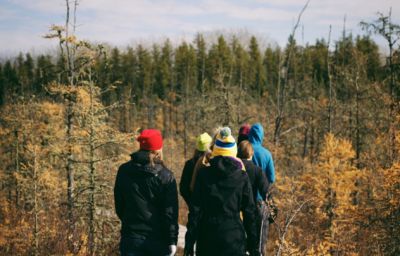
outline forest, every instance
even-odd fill
[[[284,47],[273,45],[261,47],[255,35],[246,42],[235,36],[219,35],[215,42],[200,33],[192,40],[173,45],[169,39],[149,46],[140,44],[121,47],[91,43],[77,38],[67,18],[66,25],[52,27],[45,37],[60,44],[57,53],[33,55],[28,52],[0,61],[0,206],[0,255],[118,255],[120,223],[114,211],[113,187],[118,166],[129,159],[129,154],[138,149],[134,134],[140,128],[157,128],[163,132],[165,162],[179,182],[184,162],[192,156],[197,135],[223,125],[231,127],[235,133],[243,123],[261,123],[266,131],[264,145],[271,151],[274,158],[277,177],[272,193],[279,210],[278,220],[272,225],[267,248],[271,255],[400,255],[400,65],[400,26],[392,22],[390,14],[378,14],[375,20],[359,21],[366,34],[355,35],[344,30],[339,40],[321,38],[312,44],[300,45],[295,40],[296,26]],[[187,208],[181,197],[179,224],[187,225]],[[388,51],[381,51],[373,37],[382,37]]]

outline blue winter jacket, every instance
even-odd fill
[[[264,137],[264,133],[262,125],[259,123],[255,123],[251,128],[248,137],[250,143],[252,144],[254,151],[253,161],[256,165],[261,167],[271,185],[275,180],[275,172],[273,160],[272,156],[269,150],[268,150],[262,146],[263,141]]]

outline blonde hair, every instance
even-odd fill
[[[151,166],[153,167],[156,165],[154,164],[159,164],[164,165],[163,160],[163,154],[162,149],[158,149],[160,150],[149,151],[149,161]]]

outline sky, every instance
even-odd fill
[[[157,42],[170,38],[173,42],[178,43],[184,40],[192,41],[195,34],[199,32],[211,37],[217,32],[246,34],[255,34],[260,40],[262,44],[275,43],[284,46],[300,13],[307,0],[79,0],[79,5],[77,11],[77,38],[98,42],[103,42],[122,47],[136,43]],[[47,50],[56,48],[57,43],[53,40],[43,38],[52,24],[61,25],[65,24],[65,17],[66,7],[65,0],[0,0],[0,56],[13,55],[20,51],[43,52]],[[300,26],[296,33],[296,39],[299,44],[314,43],[317,38],[328,38],[330,25],[331,27],[331,42],[339,39],[345,25],[347,33],[364,34],[359,25],[360,21],[374,21],[377,12],[388,13],[392,9],[393,22],[400,24],[400,0],[310,0],[309,5],[302,17]],[[384,48],[384,42],[378,39],[378,43]]]

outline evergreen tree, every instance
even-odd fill
[[[19,96],[18,91],[20,84],[19,77],[15,69],[12,65],[10,60],[9,60],[4,64],[3,71],[4,91],[4,96],[5,94],[4,101],[7,102],[9,98],[12,101],[14,97]]]
[[[175,74],[173,65],[174,65],[173,61],[174,55],[174,50],[169,39],[167,39],[163,44],[161,51],[160,68],[160,81],[165,92],[165,95],[163,105],[163,137],[167,138],[172,134],[171,129],[172,131],[172,107],[174,103],[176,98],[175,99],[174,80],[175,80],[174,75]]]
[[[373,81],[377,81],[379,78],[382,70],[381,68],[379,50],[378,45],[368,36],[362,36],[364,37],[357,36],[356,38],[356,42],[355,42],[357,50],[367,57],[367,61],[366,66],[367,64],[366,73],[367,71],[368,80]]]
[[[153,47],[152,51],[153,69],[153,89],[152,94],[157,95],[159,99],[163,99],[165,96],[165,91],[166,87],[164,87],[163,78],[163,72],[162,68],[163,64],[161,61],[161,53],[159,48],[158,45],[154,44]]]
[[[64,55],[60,54],[57,57],[56,65],[56,69],[57,79],[58,83],[63,84],[69,83],[68,82],[68,73],[66,70],[66,65],[65,67],[66,60]]]
[[[152,66],[152,61],[151,56],[147,49],[146,49],[141,45],[139,44],[136,49],[137,61],[139,62],[137,63],[138,67],[136,75],[136,83],[138,87],[138,91],[137,91],[140,98],[143,98],[147,96],[151,96],[152,90],[152,71],[153,73]]]
[[[324,89],[327,89],[328,83],[327,59],[328,50],[327,47],[327,43],[323,39],[321,40],[317,40],[314,47],[312,47],[312,79]]]
[[[197,81],[197,89],[198,91],[203,93],[205,91],[206,77],[206,68],[207,54],[206,43],[204,38],[202,34],[197,34],[195,38],[196,51],[197,71],[198,76]]]
[[[51,56],[47,55],[40,55],[37,59],[37,63],[35,71],[35,76],[33,86],[33,92],[37,94],[40,94],[44,92],[44,87],[51,82],[52,82],[56,81],[56,72],[55,67],[51,60]]]
[[[26,85],[25,85],[27,93],[29,94],[33,89],[34,71],[34,61],[30,53],[26,53],[25,58],[23,65],[25,71],[26,77]]]
[[[207,63],[208,63],[207,70],[207,78],[211,84],[215,84],[217,80],[221,80],[225,83],[231,82],[232,74],[232,59],[231,50],[224,37],[222,35],[218,37],[217,43],[212,45],[209,53]]]
[[[252,36],[250,40],[249,49],[249,61],[248,80],[249,86],[252,91],[256,96],[258,100],[262,94],[264,89],[265,89],[265,73],[263,67],[263,62],[262,58],[256,37]]]
[[[266,88],[270,95],[276,95],[279,76],[279,70],[280,62],[281,50],[279,47],[273,48],[270,46],[265,50],[263,62],[264,67],[264,71],[266,78]]]
[[[176,50],[175,55],[175,65],[177,92],[182,95],[189,95],[189,92],[195,92],[192,90],[197,88],[195,87],[191,87],[197,83],[195,83],[197,75],[196,71],[196,55],[193,46],[189,45],[184,41]]]
[[[248,74],[250,69],[249,68],[250,63],[249,62],[250,60],[248,52],[246,51],[240,43],[237,37],[233,37],[231,45],[233,57],[233,69],[234,71],[232,79],[232,84],[237,85],[242,90],[248,90],[248,80],[249,76]]]
[[[3,76],[3,67],[1,63],[0,64],[0,108],[5,102],[5,82]]]
[[[164,89],[166,95],[169,91],[173,90],[173,83],[174,85],[173,76],[173,56],[174,52],[173,48],[169,39],[167,39],[164,43],[162,49],[161,48],[160,71],[160,80],[161,84]]]
[[[114,47],[111,52],[109,63],[110,67],[110,71],[109,76],[110,74],[109,82],[114,86],[115,90],[110,91],[110,95],[111,101],[112,103],[117,102],[121,99],[123,90],[122,87],[122,81],[123,77],[122,70],[122,62],[121,57],[122,59],[119,49],[116,47]]]
[[[111,82],[110,81],[110,70],[109,57],[105,51],[102,55],[98,56],[94,66],[93,69],[95,74],[94,78],[96,81],[98,86],[101,88],[102,92],[101,96],[102,98],[102,102],[107,106],[111,105],[112,103],[112,96],[114,88]]]
[[[187,157],[188,149],[188,139],[187,130],[190,129],[189,125],[189,121],[190,117],[189,114],[191,109],[189,103],[190,97],[195,93],[196,87],[195,87],[197,79],[196,52],[193,46],[184,42],[176,49],[175,56],[175,65],[176,73],[177,91],[181,96],[184,107],[183,114],[183,125],[184,153],[185,158]]]
[[[343,71],[345,71],[350,66],[354,65],[354,61],[352,57],[353,50],[354,46],[353,37],[351,33],[350,35],[342,38],[337,42],[336,41],[335,50],[333,56],[333,61],[334,67],[336,67],[333,71],[338,78],[336,85],[337,98],[340,100],[347,101],[351,96],[346,85],[345,79],[343,75]]]

